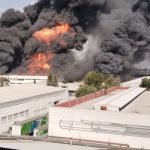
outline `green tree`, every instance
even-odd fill
[[[54,86],[57,87],[58,87],[58,81],[56,75],[54,78]]]
[[[47,81],[47,85],[49,86],[53,86],[54,81],[53,80],[53,75],[52,77],[51,72],[48,76]]]
[[[85,76],[84,78],[84,82],[86,85],[95,87],[97,89],[101,89],[101,86],[104,80],[104,75],[93,71],[92,72],[88,72]]]
[[[148,78],[143,78],[141,83],[140,86],[141,87],[147,87],[148,85],[148,81],[149,83]]]
[[[140,86],[141,87],[145,88],[150,89],[150,77],[149,79],[147,78],[143,78],[141,83]]]
[[[50,86],[58,87],[58,81],[56,76],[53,77],[52,74],[49,74],[47,80],[47,85]]]
[[[115,86],[119,86],[120,84],[120,78],[119,77],[115,77],[115,76],[111,74],[111,75],[106,76],[106,78],[104,82],[106,86],[106,88],[112,87]]]
[[[80,97],[93,93],[95,93],[97,90],[95,87],[86,85],[81,85],[83,86],[80,86],[76,93],[76,97]]]
[[[4,86],[4,83],[2,78],[0,78],[0,87]]]
[[[0,77],[0,85],[1,87],[5,85],[9,85],[9,81],[10,83],[9,79],[8,79],[5,77]]]

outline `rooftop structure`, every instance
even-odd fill
[[[49,115],[51,115],[50,119],[49,117],[49,122],[48,135],[53,137],[63,137],[67,138],[84,140],[95,141],[99,141],[117,143],[129,145],[129,147],[134,148],[141,148],[150,149],[150,143],[149,145],[150,135],[150,117],[149,115],[125,113],[111,112],[101,112],[92,110],[88,110],[63,108],[50,108],[49,111]]]
[[[1,87],[0,90],[0,107],[4,106],[4,103],[9,102],[15,101],[18,100],[22,100],[33,97],[37,97],[41,95],[46,95],[46,94],[58,92],[64,91],[67,89],[58,88],[44,85],[38,84],[39,85],[35,84],[30,84],[26,85],[10,86]]]
[[[38,76],[22,75],[0,75],[0,77],[7,77],[5,78],[9,79],[10,83],[9,81],[9,85],[13,85],[28,84],[41,84],[46,85],[47,81],[47,76]],[[69,94],[70,98],[68,99],[74,99],[76,96],[76,92],[80,85],[84,83],[80,82],[66,83],[61,82],[63,81],[58,80],[58,86],[61,88],[68,89]]]
[[[150,78],[150,76],[147,76],[139,78],[132,80],[128,81],[121,84],[123,86],[135,87],[139,87],[140,84],[143,78]]]
[[[143,94],[138,97],[129,105],[123,110],[123,112],[134,113],[132,112],[137,113],[146,114],[150,114],[150,91],[145,91]]]
[[[79,105],[74,106],[74,108],[85,109],[93,109],[93,106],[98,103],[102,101],[106,101],[105,100],[114,96],[118,94],[124,92],[122,91],[127,91],[124,89],[125,90],[119,89],[117,90],[107,94],[105,94],[99,97],[93,99],[89,101],[84,102]]]
[[[119,111],[121,111],[126,106],[130,103],[138,96],[145,91],[145,88],[142,88],[138,87],[136,88],[130,88],[127,90],[121,92],[113,96],[107,98],[102,101],[99,102],[94,105],[94,109],[101,110],[101,108],[105,106],[106,108],[106,110]]]

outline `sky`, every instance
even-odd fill
[[[33,0],[0,0],[0,13],[1,13],[9,8],[13,8],[19,10],[23,10],[23,7],[29,4],[32,4],[33,2]]]

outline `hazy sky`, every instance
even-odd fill
[[[32,0],[0,0],[0,13],[4,11],[9,8],[14,8],[18,10],[22,10],[24,6],[25,6],[32,3],[34,1]]]

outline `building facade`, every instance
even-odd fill
[[[60,103],[68,100],[68,91],[65,89],[56,88],[43,86],[34,85],[20,85],[18,86],[6,87],[2,87],[0,91],[0,94],[2,94],[0,100],[0,133],[7,132],[9,132],[8,131],[13,123],[18,121],[22,121],[26,119],[31,119],[29,118],[35,117],[39,115],[44,115],[42,114],[48,113],[48,108],[52,106],[54,106],[58,103]],[[24,93],[22,96],[21,92],[19,95],[19,92],[24,91]],[[4,94],[9,93],[6,95]],[[16,100],[15,98],[16,96]]]

